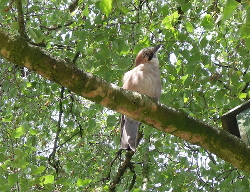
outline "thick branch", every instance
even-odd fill
[[[245,145],[241,140],[225,131],[221,129],[218,129],[197,120],[178,110],[170,108],[146,96],[141,95],[137,93],[124,90],[114,85],[109,83],[98,77],[69,65],[63,60],[55,58],[44,51],[27,43],[24,39],[19,36],[12,36],[0,30],[0,56],[15,64],[26,67],[30,70],[35,72],[50,80],[51,80],[65,87],[79,95],[113,110],[126,115],[160,130],[177,136],[189,142],[200,146],[215,154],[219,157],[232,164],[238,168],[250,173],[250,148]]]

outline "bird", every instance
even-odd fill
[[[159,67],[159,61],[157,57],[158,50],[161,46],[160,44],[156,46],[144,48],[140,50],[135,60],[135,67],[131,70],[125,73],[123,79],[123,84],[122,88],[125,89],[138,92],[138,93],[149,96],[158,100],[160,99],[161,93],[161,80],[160,75],[161,75]],[[139,128],[142,123],[122,114],[121,123],[121,138],[120,142],[121,146],[121,149],[125,149],[129,151],[133,151],[135,152],[138,145],[137,137]]]

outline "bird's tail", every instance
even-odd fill
[[[121,128],[121,148],[124,149],[131,150],[135,151],[138,144],[137,138],[138,134],[138,130],[140,126],[141,123],[128,117],[124,115],[122,115]]]

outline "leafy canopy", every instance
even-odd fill
[[[20,34],[31,43],[45,49],[55,56],[66,59],[78,67],[101,77],[110,82],[121,85],[122,75],[132,67],[136,55],[140,49],[160,43],[164,45],[159,55],[163,87],[161,102],[169,106],[183,110],[189,114],[208,123],[221,127],[219,117],[230,109],[249,99],[250,95],[249,84],[250,80],[249,61],[250,38],[249,34],[250,20],[249,3],[232,0],[211,1],[119,0],[97,0],[53,1],[43,0],[17,1],[1,0],[0,5],[1,28],[11,33]],[[0,98],[0,144],[0,191],[109,191],[125,158],[125,153],[119,154],[119,115],[72,93],[68,90],[35,74],[1,59]],[[179,139],[146,126],[142,130],[144,135],[138,150],[131,159],[132,165],[116,184],[116,191],[190,191],[246,191],[249,187],[249,176],[205,150],[185,142]]]

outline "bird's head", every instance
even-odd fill
[[[161,45],[160,44],[154,47],[148,47],[141,50],[138,54],[135,61],[135,66],[138,66],[140,64],[150,63],[158,65],[159,63],[157,56],[157,52]]]

